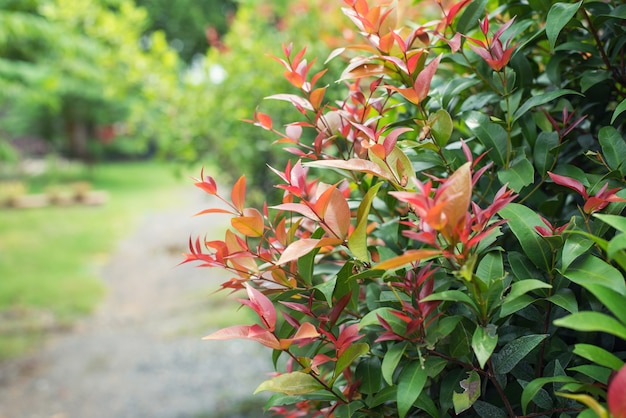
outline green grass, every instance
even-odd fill
[[[88,169],[76,170],[61,177],[63,182],[85,180],[90,182],[95,190],[106,190],[109,194],[108,203],[93,207],[86,206],[50,207],[31,209],[0,209],[0,359],[20,353],[29,347],[51,328],[63,327],[82,315],[91,312],[104,295],[104,287],[98,276],[98,268],[103,265],[118,240],[131,229],[146,211],[168,207],[190,184],[188,179],[177,179],[171,167],[154,162],[104,164]],[[50,185],[43,176],[29,180],[31,188],[36,191]]]

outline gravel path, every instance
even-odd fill
[[[220,280],[215,277],[220,272],[188,265],[178,266],[189,235],[203,235],[211,229],[219,228],[224,222],[208,223],[215,218],[190,216],[199,210],[210,206],[206,200],[198,201],[197,191],[191,198],[183,198],[179,208],[147,214],[138,229],[123,240],[102,270],[101,275],[109,290],[107,298],[93,316],[82,321],[69,332],[54,336],[42,349],[26,358],[0,364],[0,418],[135,418],[212,417],[263,416],[259,409],[245,415],[233,412],[237,405],[249,401],[256,386],[267,377],[266,373],[272,370],[269,357],[262,347],[247,341],[202,341],[201,337],[214,329],[201,329],[201,318],[210,317],[212,298],[206,296]]]

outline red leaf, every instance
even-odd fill
[[[626,418],[626,365],[620,369],[620,370],[612,379],[609,385],[607,395],[607,399],[609,410],[614,418]]]
[[[216,340],[239,339],[246,339],[256,341],[270,348],[280,350],[281,348],[279,341],[272,333],[255,324],[251,326],[245,325],[236,325],[219,330],[203,338],[203,340]]]
[[[588,195],[586,190],[581,182],[572,178],[571,178],[548,172],[548,174],[550,177],[556,184],[567,187],[577,192],[581,195],[586,199],[588,199]]]
[[[414,86],[415,91],[417,95],[419,102],[423,101],[427,97],[429,92],[432,79],[437,69],[440,62],[442,56],[440,55],[431,61],[419,74],[416,79]]]
[[[462,0],[452,6],[449,10],[446,16],[446,26],[450,26],[451,23],[460,10],[467,4],[472,0]]]
[[[269,331],[274,331],[276,323],[276,311],[272,302],[262,293],[249,284],[248,283],[244,283],[248,296],[249,300],[240,300],[240,302],[251,308],[255,311]]]
[[[215,180],[209,176],[204,176],[203,167],[201,170],[201,174],[199,179],[193,179],[197,181],[194,184],[195,186],[200,188],[210,195],[215,195],[217,192],[217,188]]]
[[[272,128],[272,120],[270,116],[266,114],[260,112],[256,112],[255,117],[255,118],[258,122],[260,126],[267,130],[271,130]]]

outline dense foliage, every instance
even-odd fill
[[[105,145],[115,145],[120,153],[135,154],[145,151],[149,137],[138,135],[151,119],[161,115],[162,102],[169,102],[173,91],[178,88],[180,64],[176,53],[168,45],[162,33],[156,32],[140,43],[147,20],[146,11],[136,7],[132,1],[92,0],[78,2],[66,0],[38,0],[26,2],[5,2],[0,9],[0,81],[3,93],[0,99],[2,111],[2,133],[8,137],[18,135],[38,135],[51,142],[53,150],[64,151],[71,156],[85,159],[96,157]]]
[[[360,32],[361,40],[349,40],[331,56],[349,57],[339,84],[321,84],[324,69],[315,71],[304,50],[285,45],[277,62],[298,94],[278,93],[269,97],[292,105],[300,116],[287,122],[268,112],[256,111],[253,123],[275,134],[294,160],[273,169],[283,200],[257,209],[246,205],[246,177],[239,178],[229,196],[220,193],[213,177],[202,174],[195,185],[224,203],[201,214],[228,213],[233,216],[225,238],[192,241],[185,261],[228,270],[234,276],[221,287],[248,292],[240,302],[257,312],[259,323],[217,330],[206,339],[248,338],[271,348],[278,373],[256,390],[275,392],[267,406],[280,416],[432,416],[531,417],[538,416],[625,417],[626,299],[625,139],[626,6],[616,1],[586,2],[463,0],[447,5],[426,1],[407,6],[423,11],[438,4],[440,19],[402,21],[403,14],[365,0],[345,0],[344,12]]]

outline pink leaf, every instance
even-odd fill
[[[244,300],[240,300],[240,302],[248,306],[254,310],[267,327],[268,331],[273,331],[276,323],[276,311],[272,302],[262,293],[249,284],[248,283],[244,283],[249,299],[248,301]]]
[[[319,239],[308,238],[306,239],[301,239],[292,243],[285,249],[277,263],[280,265],[293,261],[309,253],[316,248],[328,245],[338,245],[342,243],[342,240],[333,238]]]
[[[581,182],[575,179],[548,172],[548,174],[553,181],[557,184],[567,187],[577,192],[581,195],[586,199],[588,199],[588,195],[586,190]]]
[[[347,160],[327,160],[315,161],[306,163],[307,166],[334,168],[367,173],[375,175],[386,180],[393,181],[393,175],[389,172],[384,170],[372,161],[355,158]]]
[[[280,343],[276,337],[270,332],[255,324],[251,326],[247,325],[236,325],[219,330],[203,338],[203,340],[217,340],[240,339],[245,339],[255,341],[273,349],[281,349]]]
[[[424,100],[428,95],[430,89],[430,85],[436,71],[440,62],[442,56],[440,55],[431,61],[419,74],[415,82],[414,87],[420,102]]]

